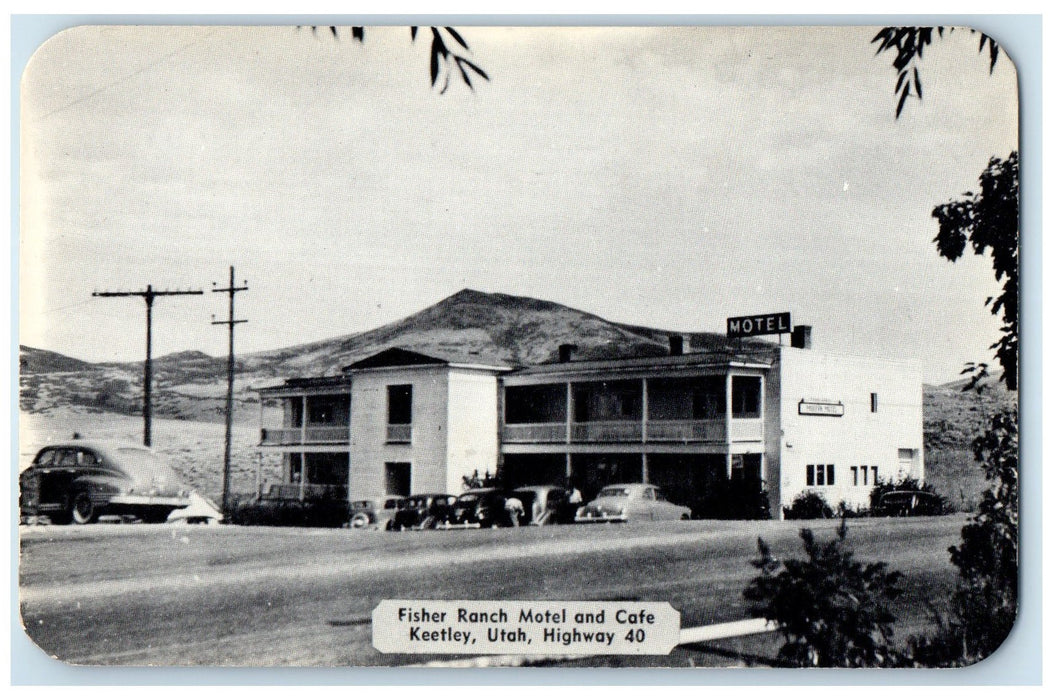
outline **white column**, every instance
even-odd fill
[[[726,393],[726,414],[725,418],[726,422],[726,473],[729,481],[731,477],[732,467],[731,455],[732,437],[732,417],[733,413],[732,406],[732,375],[730,369],[726,377],[725,387]]]
[[[642,415],[641,420],[642,442],[647,443],[648,414],[649,410],[648,387],[648,383],[646,378],[642,378],[642,396],[641,407]]]
[[[306,443],[307,417],[307,397],[306,393],[302,396],[301,415],[301,448],[300,452],[301,460],[301,478],[299,492],[299,497],[302,502],[305,496],[305,490],[307,478],[307,473],[306,454],[303,447]]]

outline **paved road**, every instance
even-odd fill
[[[799,556],[798,523],[713,521],[612,526],[569,526],[513,530],[387,533],[332,530],[152,525],[97,525],[81,527],[30,527],[21,529],[20,593],[23,621],[32,639],[49,654],[75,664],[170,665],[329,666],[420,663],[424,657],[382,655],[371,647],[370,612],[383,598],[570,600],[579,599],[668,601],[681,612],[683,627],[748,618],[740,593],[755,572],[748,562],[756,556],[756,537],[764,537],[779,556]],[[964,516],[939,518],[852,520],[849,537],[859,559],[886,561],[904,573],[907,590],[901,604],[902,636],[917,629],[924,619],[926,601],[944,599],[954,584],[946,548],[957,542]],[[692,650],[677,650],[672,657],[603,660],[616,663],[734,665],[755,654],[761,663],[778,647],[773,636]],[[817,522],[807,524],[830,538],[837,523]]]

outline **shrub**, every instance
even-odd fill
[[[789,508],[784,508],[784,519],[809,519],[832,518],[834,513],[822,495],[814,491],[807,491],[795,497]]]
[[[1018,431],[1016,410],[1011,410],[995,415],[988,430],[973,442],[975,459],[984,465],[990,486],[984,493],[976,515],[962,528],[962,543],[950,548],[951,562],[959,569],[959,578],[949,616],[935,616],[936,630],[930,635],[911,639],[911,650],[916,664],[928,666],[960,666],[978,662],[993,653],[1009,635],[1017,616],[1019,510]]]
[[[835,539],[826,543],[818,543],[810,529],[802,529],[800,533],[807,559],[803,560],[791,559],[781,563],[773,557],[769,547],[762,539],[757,539],[760,558],[751,563],[761,572],[742,593],[751,604],[750,612],[777,623],[785,641],[779,652],[779,659],[789,665],[801,667],[884,667],[902,665],[903,659],[891,646],[895,619],[890,604],[903,592],[897,585],[901,573],[888,570],[884,562],[864,564],[854,559],[854,553],[845,546],[848,525],[842,520]]]
[[[869,498],[870,502],[870,512],[875,515],[942,515],[954,512],[954,508],[948,499],[937,492],[934,486],[923,483],[912,477],[906,477],[898,481],[885,481],[880,479],[871,490]],[[930,494],[932,498],[916,508],[910,508],[894,513],[888,512],[887,503],[882,502],[883,497],[894,492],[918,492]]]

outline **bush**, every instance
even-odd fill
[[[692,513],[694,517],[708,519],[740,520],[745,519],[771,519],[768,492],[745,481],[719,481],[713,484],[704,497],[692,504]]]
[[[789,520],[796,519],[811,519],[832,518],[835,514],[822,495],[814,491],[807,491],[795,497],[789,508],[784,508],[784,518]]]
[[[906,477],[898,481],[884,481],[879,479],[870,492],[870,512],[875,515],[942,515],[954,512],[954,508],[946,498],[937,492],[934,486],[923,483],[912,477]],[[932,497],[914,507],[904,508],[895,508],[891,512],[887,501],[883,502],[884,497],[894,492],[915,493],[928,494]]]
[[[936,629],[933,634],[910,640],[915,663],[927,666],[961,666],[978,662],[993,653],[1009,635],[1017,616],[1018,580],[1019,488],[1017,411],[1011,410],[995,415],[988,430],[973,442],[974,456],[984,467],[990,486],[984,493],[977,514],[962,528],[962,543],[950,548],[951,562],[959,569],[959,579],[949,616],[935,616]]]
[[[855,560],[853,552],[845,546],[848,525],[842,520],[835,539],[825,544],[817,543],[810,529],[802,529],[800,533],[807,559],[778,562],[763,539],[758,539],[759,559],[751,562],[761,573],[742,594],[751,603],[750,612],[777,623],[786,641],[779,651],[779,659],[790,665],[800,667],[885,667],[902,665],[903,659],[892,647],[893,625],[896,619],[891,610],[892,601],[903,592],[897,585],[901,573],[889,570],[884,562],[864,564]]]

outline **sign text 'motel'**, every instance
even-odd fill
[[[739,317],[731,317],[727,319],[727,338],[733,338],[762,335],[787,333],[791,332],[791,318],[789,312]]]

